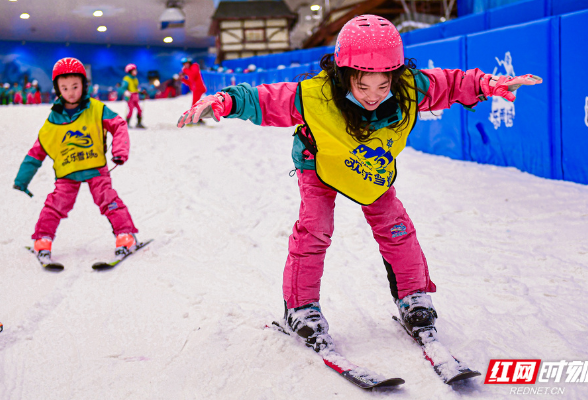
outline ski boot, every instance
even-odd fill
[[[136,128],[139,129],[145,129],[147,128],[143,125],[142,124],[142,118],[141,116],[137,116],[137,123]]]
[[[39,261],[44,265],[53,264],[51,257],[52,239],[48,237],[43,237],[43,238],[35,240],[34,245],[34,251]]]
[[[121,259],[125,257],[136,249],[138,243],[136,237],[133,233],[122,233],[117,235],[116,240],[115,258]]]
[[[434,326],[437,315],[432,303],[431,297],[425,293],[421,292],[417,292],[395,301],[400,313],[400,318],[406,330],[421,346],[429,342],[436,340],[436,329]]]
[[[290,309],[286,308],[284,317],[287,325],[294,332],[304,339],[306,346],[313,348],[316,352],[320,352],[324,350],[334,350],[334,344],[332,338],[328,333],[329,326],[321,311],[320,306],[318,302],[314,302],[300,307]]]

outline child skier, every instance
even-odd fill
[[[372,15],[361,15],[350,20],[339,33],[334,54],[325,55],[320,62],[322,72],[313,78],[297,83],[279,83],[252,87],[245,83],[228,87],[214,95],[205,97],[179,118],[178,128],[202,118],[212,118],[218,122],[221,117],[247,119],[260,126],[297,126],[292,152],[301,196],[300,214],[289,240],[289,252],[283,276],[283,296],[285,304],[285,324],[317,352],[333,349],[333,341],[328,332],[329,326],[319,306],[319,294],[325,256],[334,228],[334,204],[338,192],[362,205],[362,210],[378,244],[388,276],[391,293],[398,308],[402,322],[411,336],[421,344],[435,340],[437,313],[427,292],[436,292],[436,287],[430,278],[426,259],[417,240],[415,228],[396,194],[393,184],[397,174],[395,159],[403,149],[420,111],[441,110],[457,103],[471,107],[491,96],[500,96],[512,101],[516,98],[512,91],[520,86],[541,83],[540,78],[532,76],[495,78],[476,69],[466,71],[434,69],[417,70],[411,60],[405,60],[401,38],[394,25],[384,18]]]
[[[125,71],[127,74],[123,79],[121,90],[124,90],[129,110],[126,120],[127,124],[130,124],[130,120],[132,116],[135,107],[137,110],[137,123],[136,128],[145,129],[145,126],[142,125],[142,111],[139,104],[139,83],[137,77],[136,78],[138,72],[135,64],[129,64],[125,67]]]
[[[183,67],[180,74],[182,78],[181,82],[189,87],[192,92],[193,96],[192,102],[192,106],[198,101],[207,90],[202,78],[199,65],[197,63],[193,63],[191,58],[182,58]]]
[[[100,101],[90,98],[87,93],[87,81],[85,68],[81,62],[74,58],[65,58],[58,61],[53,68],[53,86],[58,97],[47,120],[41,129],[38,138],[21,165],[14,183],[14,188],[22,191],[32,197],[28,186],[47,155],[53,159],[56,179],[54,192],[48,195],[33,234],[35,253],[42,265],[53,264],[51,257],[52,245],[60,220],[67,217],[68,213],[73,207],[82,182],[87,182],[95,203],[100,207],[100,212],[108,218],[116,236],[115,257],[122,257],[135,249],[137,242],[135,235],[138,232],[125,205],[112,187],[106,159],[106,129],[113,134],[112,146],[113,162],[120,166],[127,161],[129,153],[129,138],[126,123]]]

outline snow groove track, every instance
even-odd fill
[[[230,120],[179,130],[174,126],[180,114],[190,106],[190,97],[144,103],[146,131],[131,130],[131,151],[128,163],[112,172],[113,186],[128,207],[139,230],[139,240],[154,238],[154,242],[113,270],[98,273],[90,268],[93,262],[111,258],[115,246],[110,225],[95,206],[86,185],[82,186],[74,209],[60,225],[54,245],[54,258],[66,266],[60,274],[45,272],[25,249],[47,195],[53,190],[54,174],[48,158],[28,188],[36,195],[32,198],[11,188],[19,167],[49,112],[49,105],[0,107],[0,320],[5,326],[0,335],[0,400],[26,400],[277,399],[322,399],[355,400],[389,398],[391,393],[364,393],[325,368],[322,359],[288,338],[262,328],[283,315],[281,283],[289,236],[298,215],[299,197],[296,178],[290,178],[292,128],[259,128],[246,121]],[[485,375],[490,358],[587,361],[588,291],[588,187],[566,182],[545,180],[513,169],[475,164],[420,153],[408,148],[398,158],[397,192],[414,223],[438,292],[431,295],[438,312],[439,338],[456,358]],[[484,385],[481,378],[451,386],[443,383],[391,315],[397,313],[390,295],[383,262],[360,207],[339,195],[335,212],[335,234],[325,262],[321,304],[339,351],[358,365],[367,365],[385,376],[400,376],[407,382],[392,393],[395,399],[512,399],[509,385]],[[551,383],[565,389],[564,399],[588,399],[587,383]],[[125,103],[108,103],[115,112],[124,113]]]

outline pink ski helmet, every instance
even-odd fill
[[[370,72],[384,72],[394,70],[402,66],[404,62],[403,44],[400,35],[394,25],[385,18],[374,15],[360,15],[348,21],[343,27],[338,35],[335,50],[335,61],[338,67],[349,67],[359,70]]]
[[[125,72],[128,73],[132,71],[133,69],[137,69],[137,66],[134,64],[128,64],[125,68]]]
[[[76,58],[68,57],[59,60],[54,66],[52,76],[53,82],[58,76],[68,74],[81,74],[85,78],[87,78],[85,69],[82,63]]]

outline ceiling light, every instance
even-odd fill
[[[321,7],[320,5],[314,5],[310,6],[310,9],[313,11],[318,11],[322,8]]]
[[[159,19],[160,23],[160,28],[161,30],[169,28],[181,28],[185,26],[185,14],[182,9],[176,6],[172,6],[167,8],[162,14]]]
[[[20,16],[21,19],[29,19],[30,17],[31,16],[27,13],[22,13]]]
[[[167,38],[166,36],[163,40],[165,43],[169,43],[173,42],[173,38],[169,36]]]
[[[99,17],[103,16],[103,12],[100,10],[96,10],[95,12],[94,10],[93,16],[98,17]]]
[[[14,2],[18,1],[16,0],[10,0],[8,1]]]
[[[100,26],[96,29],[100,32],[105,32],[107,29],[107,27],[105,26]]]

